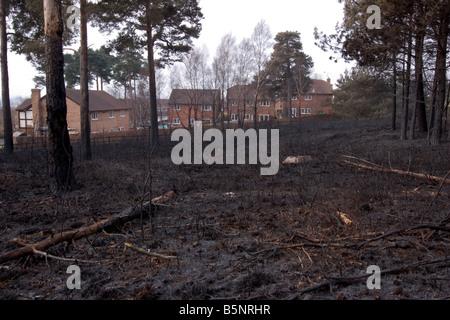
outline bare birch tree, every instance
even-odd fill
[[[254,113],[254,128],[257,129],[257,103],[261,89],[266,82],[269,70],[270,70],[269,65],[268,65],[271,58],[271,53],[273,49],[274,42],[272,33],[268,25],[265,20],[261,20],[255,27],[252,35],[250,40],[252,52],[255,71],[256,72],[255,81]]]

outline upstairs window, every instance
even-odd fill
[[[98,120],[98,113],[96,112],[92,112],[91,115],[91,120]]]

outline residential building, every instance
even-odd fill
[[[220,112],[220,90],[204,89],[173,89],[169,101],[169,120],[172,127],[184,127],[186,128],[192,126],[197,121],[202,121],[204,125],[208,125],[213,124],[214,119],[217,119]]]
[[[333,90],[330,79],[328,77],[327,81],[315,79],[312,80],[311,87],[305,95],[300,95],[294,94],[292,98],[292,107],[291,114],[293,118],[325,114],[331,114],[333,107]],[[276,106],[277,114],[281,114],[285,116],[288,115],[286,99],[282,99],[278,101]]]
[[[256,111],[255,106],[256,89],[250,85],[237,85],[228,89],[227,94],[227,110],[224,111],[229,115],[229,120],[232,122],[236,122],[241,123],[254,120],[255,114],[255,110],[259,121],[267,121],[275,118],[276,114],[275,106],[276,106],[275,100],[267,94],[260,92],[258,95],[258,99],[256,102]]]
[[[104,91],[97,91],[89,90],[89,101],[91,133],[113,132],[122,131],[128,131],[130,127],[130,114],[131,108],[121,101]],[[27,99],[19,106],[15,109],[18,113],[19,125],[19,130],[30,135],[40,135],[47,129],[46,118],[46,96],[41,97],[41,89],[33,89],[31,99]],[[69,134],[78,134],[81,129],[80,111],[81,97],[80,90],[66,89],[67,115]]]

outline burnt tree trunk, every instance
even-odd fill
[[[64,75],[64,67],[63,46],[62,39],[64,26],[62,16],[61,0],[44,0],[45,42],[46,70],[47,108],[47,121],[49,132],[49,146],[50,157],[49,161],[50,169],[50,175],[54,179],[55,187],[60,191],[67,191],[76,188],[76,182],[73,171],[73,154],[68,131],[67,118],[67,108]]]
[[[3,114],[4,130],[4,149],[7,153],[12,154],[14,149],[13,140],[13,132],[10,103],[9,86],[8,61],[7,52],[8,48],[7,41],[7,26],[6,22],[7,12],[6,0],[0,0],[0,20],[1,18],[0,26],[1,48],[1,85]]]
[[[92,159],[91,143],[90,136],[91,129],[90,124],[89,99],[89,91],[88,56],[87,15],[86,8],[87,4],[87,0],[80,0],[81,38],[80,67],[80,80],[81,102],[80,108],[81,128],[81,155],[82,159],[87,161]]]

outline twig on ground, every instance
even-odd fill
[[[52,255],[42,251],[36,250],[38,249],[33,249],[33,253],[39,255],[44,256],[47,262],[48,257],[49,258],[66,262],[71,262],[86,263],[99,264],[103,262],[101,261],[92,261],[79,259],[73,258],[65,258]]]
[[[125,246],[134,251],[138,253],[139,253],[150,256],[163,259],[176,259],[179,257],[175,256],[168,256],[156,253],[153,253],[141,248],[134,246],[133,245],[129,243],[125,243]]]

